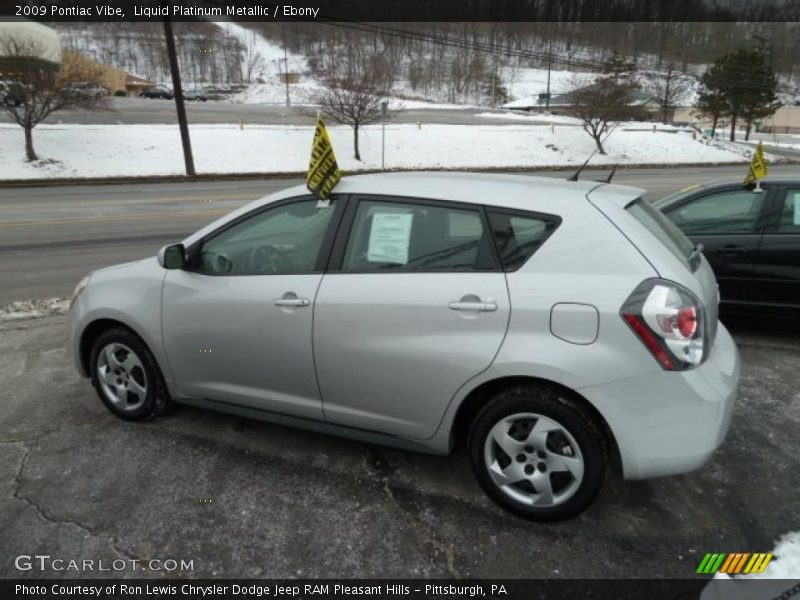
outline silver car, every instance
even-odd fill
[[[642,200],[642,190],[608,184],[516,176],[418,173],[367,175],[342,179],[330,201],[319,202],[299,185],[240,208],[151,258],[96,271],[80,282],[73,296],[69,322],[70,344],[78,371],[91,380],[105,406],[122,419],[139,420],[157,417],[172,401],[382,444],[443,454],[464,443],[480,486],[501,506],[526,518],[544,521],[571,517],[586,508],[599,492],[608,470],[617,466],[628,480],[687,472],[705,463],[728,431],[739,378],[739,357],[733,339],[717,318],[718,292],[714,275],[703,255],[668,220]]]

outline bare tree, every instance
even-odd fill
[[[28,37],[5,36],[0,39],[0,55],[2,59],[2,83],[0,87],[0,109],[24,129],[26,160],[31,161],[39,160],[33,145],[33,129],[54,112],[68,108],[79,108],[89,110],[109,109],[108,94],[101,87],[101,68],[87,60],[72,60],[63,62],[60,67],[42,59],[47,54],[44,48],[38,41]]]
[[[255,49],[255,40],[256,32],[252,31],[248,37],[248,41],[245,50],[244,62],[245,78],[247,83],[252,83],[254,77],[258,76],[260,78],[266,64],[266,62],[262,54]]]
[[[692,82],[687,76],[683,76],[677,69],[674,63],[670,62],[666,67],[664,71],[659,74],[654,74],[646,86],[653,98],[660,106],[663,124],[667,124],[670,115],[678,105],[692,86]]]
[[[324,89],[313,97],[314,102],[320,106],[321,110],[335,122],[348,125],[353,129],[354,137],[354,158],[360,161],[359,140],[359,129],[365,125],[379,121],[382,115],[381,104],[386,96],[362,79],[336,79],[329,81]],[[390,113],[392,116],[398,111],[394,110]]]
[[[629,81],[612,77],[600,77],[591,85],[580,87],[569,94],[572,114],[581,121],[582,127],[592,138],[595,142],[599,153],[605,156],[606,152],[602,143],[604,134],[609,128],[610,124],[631,118],[634,113],[631,103],[631,94],[635,89],[635,85]]]

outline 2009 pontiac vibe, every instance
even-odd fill
[[[642,190],[607,184],[515,176],[419,173],[368,175],[342,179],[328,203],[320,203],[302,187],[290,188],[236,210],[152,258],[96,271],[79,283],[72,298],[69,327],[75,363],[109,409],[126,420],[155,418],[173,401],[380,443],[442,454],[465,442],[477,480],[492,499],[517,514],[537,521],[567,518],[586,508],[600,490],[609,465],[619,464],[625,479],[637,479],[685,472],[701,466],[724,439],[730,421],[739,377],[739,352],[717,317],[719,291],[707,260],[667,219],[641,199]]]

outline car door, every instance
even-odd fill
[[[362,197],[351,203],[341,229],[350,233],[337,239],[332,261],[320,287],[315,308],[314,341],[317,374],[327,421],[412,439],[427,439],[434,435],[451,398],[464,383],[489,367],[501,344],[507,328],[510,308],[504,273],[499,269],[484,212],[480,207],[402,198]]]
[[[729,309],[746,308],[752,299],[754,261],[761,240],[771,188],[759,193],[745,187],[738,185],[724,188],[716,188],[690,196],[663,210],[665,214],[694,242],[703,244],[705,255],[713,269],[719,285],[722,303]]]
[[[777,186],[771,203],[770,214],[765,232],[758,250],[754,268],[755,290],[753,301],[758,309],[788,316],[800,316],[800,184]]]
[[[328,207],[319,207],[315,199],[301,198],[270,205],[223,227],[190,249],[190,269],[168,271],[163,285],[163,337],[170,368],[179,392],[188,397],[225,402],[302,417],[322,420],[321,402],[315,376],[312,349],[312,327],[313,307],[341,201],[334,199]]]

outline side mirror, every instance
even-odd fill
[[[186,265],[185,247],[181,243],[164,246],[158,253],[158,261],[160,266],[165,269],[183,269]]]

